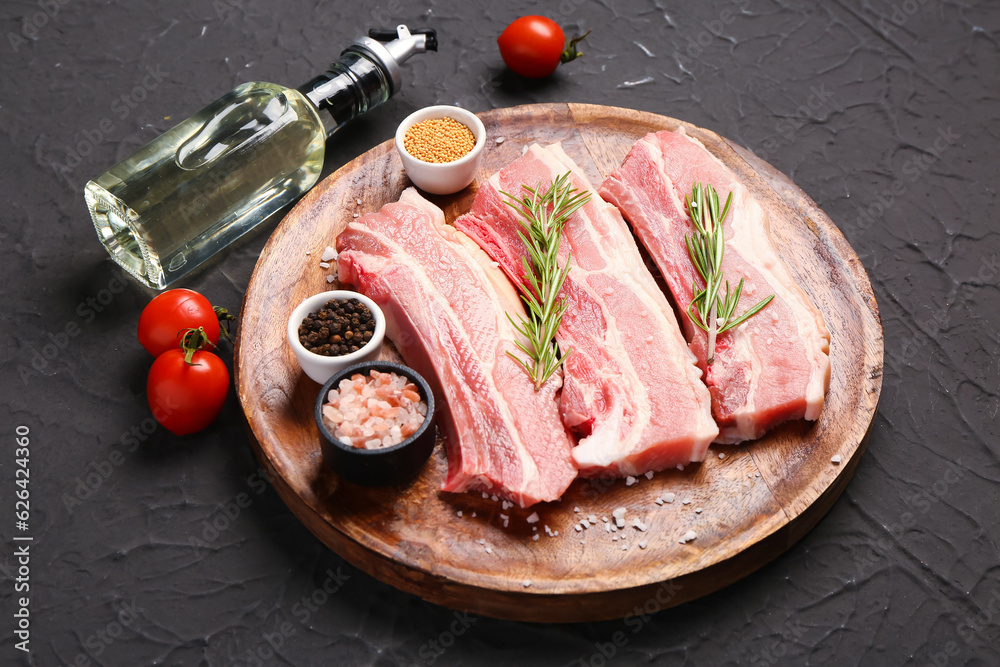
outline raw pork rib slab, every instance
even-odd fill
[[[707,368],[706,381],[712,393],[714,416],[721,429],[719,442],[732,443],[758,438],[770,427],[790,419],[818,420],[829,381],[829,335],[821,314],[796,282],[777,254],[770,235],[768,214],[746,189],[739,178],[682,128],[675,132],[663,131],[647,135],[634,145],[621,167],[610,175],[599,188],[602,196],[621,210],[663,274],[682,312],[691,301],[693,280],[703,285],[688,255],[683,235],[694,232],[683,202],[695,182],[714,185],[723,203],[728,192],[733,191],[733,203],[724,225],[726,248],[722,272],[734,287],[742,276],[747,277],[739,313],[773,292],[775,299],[761,312],[736,329],[719,337],[713,364]],[[684,317],[685,333],[702,369],[706,367],[707,334]]]
[[[571,170],[573,187],[591,192],[591,200],[569,219],[564,229],[560,265],[571,250],[572,264],[560,296],[569,303],[556,337],[561,349],[573,348],[565,364],[561,408],[564,422],[583,437],[572,453],[583,477],[632,475],[701,460],[718,430],[710,415],[711,398],[677,324],[672,308],[644,265],[633,237],[619,212],[600,198],[583,173],[558,145],[545,148],[535,145],[480,187],[470,212],[457,220],[454,225],[474,239],[523,290],[523,244],[516,235],[520,226],[515,211],[502,200],[501,191],[522,195],[522,184],[547,188],[556,177]]]
[[[388,334],[408,363],[428,379],[436,378],[448,451],[448,474],[442,490],[457,492],[479,490],[500,495],[525,507],[537,502],[558,499],[577,475],[570,454],[574,443],[560,420],[556,395],[561,382],[558,374],[538,393],[527,376],[506,353],[515,350],[516,332],[504,312],[523,313],[521,301],[507,279],[469,239],[445,223],[443,212],[411,188],[404,191],[398,203],[390,204],[349,224],[337,241],[339,278],[373,299],[385,312]]]

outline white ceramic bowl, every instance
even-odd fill
[[[357,363],[376,360],[382,347],[386,327],[384,315],[379,307],[370,299],[362,294],[346,290],[333,290],[314,295],[304,300],[293,311],[287,323],[287,338],[303,371],[313,380],[321,385],[342,369]],[[309,313],[317,311],[330,300],[346,301],[352,298],[356,299],[368,307],[375,319],[376,324],[372,339],[357,351],[344,355],[328,357],[311,352],[302,345],[298,337],[298,328]]]
[[[423,108],[411,114],[398,126],[395,137],[395,144],[410,180],[420,189],[432,194],[451,194],[462,190],[473,181],[481,160],[486,137],[485,127],[476,115],[459,107],[444,105]],[[468,127],[475,137],[475,145],[471,152],[457,160],[446,163],[431,163],[420,160],[409,154],[404,147],[405,133],[414,125],[422,120],[450,117]]]

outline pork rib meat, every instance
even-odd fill
[[[445,433],[448,456],[448,473],[442,489],[454,492],[477,490],[497,494],[526,508],[533,503],[558,499],[577,475],[571,456],[573,442],[560,419],[556,395],[562,379],[557,373],[539,392],[507,352],[515,352],[516,331],[504,313],[523,314],[523,307],[511,284],[474,243],[446,223],[442,211],[411,189],[404,191],[399,201],[351,222],[337,239],[339,278],[373,299],[385,312],[388,334],[410,366],[429,379],[438,394],[439,420]]]
[[[709,443],[719,434],[710,411],[711,400],[696,363],[683,338],[670,305],[645,266],[633,238],[619,212],[600,198],[582,171],[557,144],[545,148],[535,145],[480,186],[470,211],[454,224],[477,242],[521,289],[526,289],[522,260],[526,253],[517,233],[520,228],[516,211],[504,202],[502,191],[521,196],[523,185],[545,189],[559,176],[570,171],[572,186],[591,193],[590,201],[568,219],[563,232],[560,265],[571,255],[569,272],[560,295],[568,305],[555,339],[563,350],[573,348],[565,363],[561,408],[564,423],[582,437],[572,455],[583,476],[626,476],[702,460]]]
[[[635,144],[622,165],[601,184],[600,195],[620,209],[660,269],[680,309],[685,311],[692,298],[692,284],[704,285],[689,258],[684,235],[694,233],[683,199],[697,181],[714,186],[722,200],[732,191],[733,203],[723,227],[726,246],[722,268],[724,276],[734,285],[744,276],[746,280],[738,314],[771,293],[776,297],[762,312],[718,338],[713,364],[706,366],[707,334],[683,315],[685,334],[702,368],[712,396],[713,414],[721,430],[719,442],[733,443],[758,438],[769,428],[781,422],[800,418],[818,420],[829,381],[829,335],[822,316],[806,293],[798,285],[777,252],[769,230],[769,213],[753,198],[738,176],[707,150],[703,144],[680,129],[649,134]]]

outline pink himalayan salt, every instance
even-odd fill
[[[426,417],[427,405],[420,397],[417,387],[404,376],[372,370],[369,378],[357,373],[350,378],[341,380],[338,387],[329,391],[326,404],[322,407],[325,425],[332,434],[344,444],[359,448],[373,449],[392,446],[400,443],[418,430]]]

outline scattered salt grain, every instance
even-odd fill
[[[627,476],[626,479],[626,486],[629,487],[633,485],[637,482],[636,478],[632,476]]]
[[[642,532],[644,532],[647,530],[648,526],[637,517],[633,519],[632,526]]]
[[[597,523],[597,519],[595,515],[588,515],[587,520],[591,525],[595,525]]]
[[[328,269],[330,266],[331,265],[327,262],[320,262],[319,266],[324,269]]]
[[[505,137],[498,137],[495,139],[495,143],[498,145],[503,143],[505,139],[503,138]]]
[[[841,461],[841,456],[838,454],[830,458],[831,462],[835,465],[839,465]]]
[[[331,283],[335,280],[334,276],[330,275],[327,275],[326,277],[326,281],[329,283]]]
[[[612,541],[618,542],[618,536],[612,536]]]
[[[480,545],[484,545],[486,544],[485,539],[479,539],[475,541]]]
[[[702,513],[703,509],[704,508],[699,507],[694,510],[696,514],[698,514]]]
[[[647,545],[648,544],[646,540],[644,540],[639,543],[640,550],[641,549],[646,549]]]
[[[359,214],[357,213],[353,213],[353,218],[358,218],[359,216]]]
[[[530,587],[532,583],[530,580],[524,580],[523,584],[525,588]]]
[[[489,263],[492,268],[496,269],[500,268],[500,263],[494,261]]]
[[[575,512],[573,513],[580,513],[581,511],[582,510],[578,507],[574,507],[573,511]]]
[[[761,476],[760,471],[754,473],[754,475],[755,477],[760,478]]]
[[[718,457],[720,460],[725,459],[725,455],[724,453],[720,453],[719,452]]]
[[[659,497],[655,499],[654,502],[657,506],[662,506],[664,503],[663,499]]]
[[[583,528],[579,525],[577,525],[574,527],[576,532],[582,532]]]
[[[492,548],[490,546],[486,546],[485,549],[486,553],[492,554],[493,552]]]
[[[359,198],[357,199],[356,200],[356,205],[360,206],[362,203],[361,199]]]
[[[679,543],[684,544],[692,541],[698,537],[695,531],[689,529],[685,534],[679,541]]]
[[[612,532],[612,530],[613,526],[610,524],[605,524],[605,532],[609,532],[608,533]]]
[[[608,523],[609,519],[605,516],[602,516],[601,519],[604,523]]]
[[[535,534],[532,536],[532,540],[537,542],[540,536],[537,534]]]
[[[328,262],[332,260],[337,258],[338,254],[336,250],[330,246],[326,246],[321,256],[321,261]]]
[[[653,478],[654,474],[654,472],[652,471],[646,471],[648,472],[644,473],[647,480],[651,480]]]
[[[682,501],[683,506],[684,505],[688,505],[691,504],[692,501],[688,498],[687,498]]]
[[[460,510],[456,512],[457,515],[460,519],[463,515],[463,512]]]
[[[671,492],[661,496],[664,502],[668,504],[670,504],[674,502],[675,498],[675,494]]]
[[[621,550],[623,551],[627,551],[628,547],[627,545],[623,545]]]
[[[498,496],[494,495],[491,495],[490,498],[493,502],[495,502],[499,500]]]
[[[489,496],[486,492],[482,492],[482,497],[483,499],[487,499]]]
[[[532,513],[532,514],[528,516],[526,520],[528,524],[534,524],[538,522],[540,518],[536,511]]]
[[[513,503],[503,499],[502,504],[502,510],[506,510],[513,506]]]
[[[627,508],[621,507],[613,511],[612,515],[618,528],[625,528],[625,521],[624,519]]]
[[[504,514],[500,514],[499,516],[503,523],[504,528],[508,527],[509,521],[509,516]]]
[[[683,464],[679,464],[675,467],[680,471],[682,471],[684,470],[684,466]]]
[[[477,515],[476,512],[472,512],[471,516],[472,518],[476,518]]]

